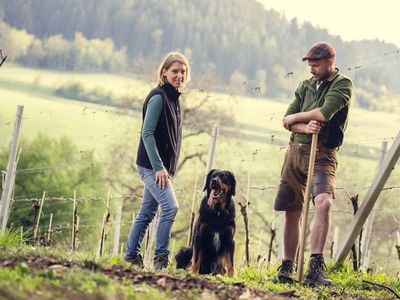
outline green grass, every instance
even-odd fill
[[[170,298],[173,296],[169,290],[161,291],[144,283],[134,285],[128,280],[119,281],[99,272],[81,268],[80,266],[89,265],[96,268],[109,265],[116,265],[115,258],[110,257],[101,259],[96,261],[93,256],[93,253],[85,252],[79,252],[71,253],[67,249],[59,248],[54,248],[34,247],[22,244],[16,245],[8,243],[6,247],[3,247],[0,256],[0,260],[6,259],[19,261],[16,267],[0,268],[0,299],[11,297],[16,299],[96,299],[106,297],[128,299],[161,299]],[[64,262],[66,261],[73,266],[68,268],[56,264],[54,268],[50,268],[45,265],[41,267],[35,267],[29,266],[28,259],[32,260],[34,258]]]
[[[109,269],[113,267],[125,269],[127,265],[113,257],[106,257],[96,261],[93,256],[80,252],[66,253],[64,249],[9,245],[3,249],[0,255],[0,262],[11,258],[20,262],[14,267],[6,267],[0,268],[0,299],[6,295],[11,295],[17,299],[49,299],[53,298],[74,299],[85,296],[85,299],[93,299],[97,297],[121,297],[125,299],[168,299],[172,298],[181,299],[200,299],[206,295],[212,295],[212,290],[205,291],[200,287],[188,289],[183,284],[181,289],[173,291],[161,283],[157,288],[149,282],[144,281],[134,284],[127,278],[120,280],[113,279],[98,271],[102,268]],[[382,273],[366,274],[354,272],[346,265],[335,271],[328,264],[328,275],[332,280],[332,286],[318,289],[314,289],[298,284],[290,285],[280,284],[275,281],[277,265],[265,266],[253,264],[249,267],[238,268],[235,276],[231,278],[226,276],[197,276],[199,282],[210,280],[216,283],[215,287],[221,284],[228,285],[244,285],[248,287],[274,293],[293,293],[302,299],[391,299],[394,295],[387,290],[364,283],[363,280],[378,283],[390,288],[396,292],[400,292],[400,284],[397,278]],[[169,267],[167,271],[158,274],[153,272],[142,273],[148,276],[158,276],[157,280],[162,278],[162,276],[173,277],[178,281],[192,275],[187,272]],[[66,260],[71,267],[63,267],[59,264],[52,267],[36,267],[30,264],[36,258],[49,260],[61,263]],[[225,294],[219,291],[219,296],[223,299],[231,299],[228,290]],[[98,266],[96,271],[81,267],[87,265]]]
[[[129,282],[118,282],[109,278],[108,276],[86,270],[69,270],[58,273],[52,269],[48,270],[32,270],[24,263],[23,263],[12,269],[4,268],[0,270],[0,299],[2,294],[12,295],[13,299],[78,299],[93,299],[101,297],[111,297],[109,298],[122,297],[125,299],[164,299],[169,296],[167,292],[162,292],[145,284],[134,286]]]
[[[375,297],[385,299],[394,295],[385,290],[363,283],[362,280],[367,280],[372,282],[379,283],[391,288],[395,291],[399,291],[400,285],[396,278],[379,273],[370,275],[359,272],[354,272],[346,265],[336,272],[329,268],[327,273],[332,282],[332,287],[324,287],[317,290],[298,284],[290,285],[277,283],[275,279],[277,266],[273,265],[266,268],[247,267],[240,271],[234,279],[224,277],[224,282],[242,282],[249,286],[274,292],[282,292],[295,290],[297,294],[308,299],[330,299],[334,296],[339,296],[339,298],[349,299],[354,297],[361,296],[366,298]]]
[[[23,238],[21,238],[20,234],[21,233],[16,230],[7,228],[4,233],[0,233],[0,249],[3,249],[9,247],[15,247],[24,243]]]

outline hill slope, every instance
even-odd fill
[[[234,86],[244,81],[251,83],[252,88],[258,87],[262,95],[281,97],[293,92],[293,87],[290,78],[296,83],[305,76],[305,69],[300,60],[301,55],[316,41],[324,40],[332,43],[336,47],[338,66],[356,82],[356,86],[360,91],[357,101],[361,106],[373,108],[379,106],[380,102],[373,100],[384,97],[400,89],[398,78],[390,74],[397,74],[400,53],[395,45],[376,41],[343,42],[340,37],[331,35],[324,29],[316,28],[308,23],[300,25],[296,19],[290,20],[273,10],[265,10],[263,6],[254,0],[206,0],[163,1],[155,0],[74,0],[66,1],[16,0],[12,1],[0,0],[0,14],[5,22],[16,28],[25,30],[40,39],[26,45],[26,40],[22,41],[28,56],[20,61],[33,65],[54,68],[76,68],[77,64],[68,62],[80,60],[98,59],[90,55],[96,51],[96,39],[111,39],[119,50],[128,55],[130,64],[124,67],[128,71],[133,67],[143,74],[154,67],[165,53],[174,49],[184,52],[190,59],[197,78],[211,79],[218,86],[221,82]],[[9,35],[0,36],[4,49],[12,58],[14,53],[20,53],[21,43],[10,43]],[[76,32],[81,32],[85,38],[93,39],[93,47],[89,47],[83,38],[76,38]],[[80,53],[72,46],[87,47],[86,53]],[[104,46],[104,52],[112,51]],[[97,56],[103,56],[101,51]]]

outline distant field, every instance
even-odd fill
[[[72,80],[86,83],[82,74],[73,75],[47,71],[10,67],[0,70],[0,94],[1,100],[0,125],[0,135],[4,138],[0,139],[0,146],[6,146],[10,141],[17,105],[24,105],[24,115],[22,127],[22,138],[32,139],[39,131],[53,137],[65,135],[71,138],[82,149],[94,148],[98,155],[103,155],[105,150],[114,142],[122,139],[128,130],[135,133],[139,127],[139,116],[129,116],[125,114],[117,114],[115,109],[109,107],[64,99],[53,95],[52,89],[65,80]],[[114,87],[117,92],[121,91],[122,80],[110,80],[114,77],[104,78],[103,83],[114,82]],[[100,85],[99,77],[104,75],[93,76],[93,86]],[[39,77],[43,79],[38,83],[34,81]],[[125,141],[129,144],[129,138]]]
[[[15,82],[38,85],[53,88],[70,81],[78,81],[91,88],[96,87],[102,87],[107,90],[111,91],[117,95],[123,95],[134,92],[140,95],[145,93],[152,84],[153,83],[137,80],[132,77],[102,73],[87,73],[63,72],[48,70],[33,69],[7,65],[3,65],[0,74],[1,80]]]
[[[80,150],[95,149],[97,159],[108,160],[110,146],[116,142],[123,143],[127,151],[135,152],[140,129],[141,113],[120,114],[114,108],[56,97],[53,93],[53,89],[68,81],[79,82],[90,88],[100,87],[118,96],[131,95],[143,98],[153,83],[140,81],[131,77],[103,74],[71,73],[30,69],[5,64],[0,70],[0,148],[8,146],[10,142],[17,105],[25,105],[22,132],[22,138],[31,139],[39,132],[43,132],[52,137],[67,136],[77,144]],[[259,214],[264,215],[267,220],[271,220],[272,204],[279,181],[280,170],[289,134],[281,127],[281,120],[288,104],[265,99],[216,93],[210,93],[210,103],[231,113],[236,123],[231,128],[221,128],[216,151],[215,167],[231,169],[235,172],[238,182],[239,194],[247,195],[248,178],[250,178],[250,199],[249,216],[255,220]],[[345,143],[341,150],[337,186],[344,188],[352,195],[359,193],[361,200],[374,176],[382,140],[387,139],[390,146],[400,127],[400,115],[381,112],[373,112],[352,108]],[[178,197],[184,199],[182,205],[183,216],[188,213],[195,175],[203,176],[204,166],[196,162],[184,167],[175,180]],[[351,218],[351,208],[348,197],[344,190],[337,190],[336,209],[349,211],[333,215],[333,221],[337,224],[342,224],[342,231]],[[210,137],[204,134],[186,141],[182,147],[185,152],[208,149]],[[398,192],[394,191],[383,195],[389,204],[398,197]],[[251,227],[255,235],[265,230],[265,226],[258,222]],[[204,96],[201,91],[191,91],[185,101]],[[398,168],[394,170],[390,184],[395,185],[400,177]],[[242,244],[243,227],[238,229],[238,244]],[[384,221],[387,215],[378,215]],[[387,209],[393,205],[386,205]],[[386,231],[381,238],[385,238]],[[187,226],[184,221],[182,225]]]
[[[51,93],[53,89],[67,82],[79,82],[90,88],[100,87],[117,95],[134,95],[140,98],[145,96],[152,83],[137,80],[132,77],[107,74],[77,73],[30,69],[5,64],[0,71],[0,92],[2,107],[0,114],[0,118],[6,122],[14,118],[17,103],[25,104],[25,111],[26,123],[29,123],[27,137],[39,130],[46,128],[56,119],[56,127],[52,126],[51,135],[65,134],[73,136],[73,132],[68,132],[69,127],[75,128],[81,134],[86,136],[95,132],[107,132],[107,128],[115,127],[115,118],[109,117],[109,124],[102,118],[111,113],[109,108],[71,101],[56,97]],[[263,137],[267,141],[273,133],[276,138],[286,141],[288,137],[288,133],[282,129],[281,120],[288,103],[269,101],[265,99],[215,93],[211,93],[211,102],[231,112],[241,133]],[[353,108],[352,107],[349,126],[346,135],[346,147],[353,147],[357,144],[375,147],[385,138],[389,140],[396,135],[400,124],[400,115],[381,112],[374,112]],[[133,118],[119,116],[118,126]],[[97,115],[82,110],[86,107],[95,110]],[[97,123],[92,129],[85,126],[89,123]],[[189,95],[197,98],[199,93],[194,92]],[[39,114],[40,118],[33,119],[28,117]],[[0,145],[5,142],[2,138]],[[84,129],[85,133],[78,128]],[[109,130],[115,134],[114,130]]]

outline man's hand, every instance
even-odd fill
[[[283,124],[284,128],[290,131],[290,127],[294,124],[299,123],[305,123],[303,124],[309,123],[312,121],[322,122],[327,121],[323,115],[322,114],[320,108],[316,108],[312,110],[304,112],[300,112],[288,115],[283,119]]]
[[[155,177],[155,182],[159,188],[163,189],[167,187],[168,185],[168,180],[172,178],[171,177],[165,169],[163,169],[161,170],[156,172]]]
[[[306,126],[305,129],[305,133],[308,134],[318,134],[320,132],[321,128],[321,122],[315,120],[311,120]]]
[[[291,114],[293,115],[288,115],[284,117],[282,122],[285,129],[290,130],[290,126],[296,123],[297,123],[296,118],[296,114]]]

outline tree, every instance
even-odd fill
[[[42,61],[46,54],[43,48],[43,46],[41,41],[37,39],[35,39],[30,46],[26,54],[21,60],[24,64],[28,64],[27,65],[36,67],[40,66]]]
[[[16,227],[32,228],[35,211],[31,205],[37,205],[37,201],[30,201],[34,199],[40,199],[44,190],[50,199],[46,201],[43,210],[43,226],[47,223],[50,213],[54,213],[54,219],[53,224],[68,224],[72,218],[72,202],[67,199],[72,197],[75,189],[79,198],[93,196],[104,196],[106,187],[102,182],[103,176],[103,167],[93,159],[93,150],[81,151],[67,138],[52,139],[43,134],[38,134],[33,141],[23,140],[21,144],[21,154],[19,158],[15,181],[14,200],[10,212],[9,223]],[[82,205],[80,215],[82,220],[89,216],[99,216],[99,222],[102,209],[101,205],[94,205],[90,204],[85,210]],[[6,169],[8,154],[8,149],[4,149],[0,154],[0,169]]]
[[[69,42],[60,34],[48,37],[44,42],[44,47],[46,54],[45,67],[51,67],[61,69],[67,69],[67,58],[70,51],[71,46]]]
[[[19,0],[0,0],[0,16],[6,27],[0,25],[0,44],[12,61],[22,62],[18,59],[31,51],[40,57],[41,48],[37,45],[31,47],[32,39],[41,39],[45,55],[40,66],[61,69],[114,71],[121,72],[128,70],[145,77],[144,68],[153,66],[166,53],[172,50],[181,51],[188,55],[193,65],[194,78],[205,76],[217,79],[218,90],[223,90],[222,84],[230,84],[232,74],[243,75],[250,81],[259,80],[257,70],[265,70],[267,75],[265,84],[268,88],[265,96],[279,98],[291,96],[295,88],[288,79],[302,80],[305,68],[300,57],[316,41],[326,41],[334,45],[337,53],[337,64],[343,74],[351,77],[358,89],[359,81],[373,83],[362,87],[366,94],[371,94],[375,100],[360,95],[359,104],[371,109],[377,107],[373,102],[382,96],[373,91],[384,85],[389,94],[397,93],[400,86],[398,78],[394,76],[399,68],[399,51],[397,45],[374,40],[343,42],[339,36],[332,35],[325,29],[318,28],[308,22],[299,23],[297,19],[288,19],[280,13],[273,10],[266,10],[258,1],[234,0],[205,1],[199,0],[164,1],[154,0],[77,0],[61,1]],[[391,109],[397,104],[386,105],[390,102],[378,100],[378,108]],[[77,31],[84,38],[77,41]],[[33,63],[27,58],[22,63]],[[60,36],[68,42],[64,44]],[[192,51],[187,52],[188,45]]]
[[[24,56],[27,52],[31,45],[34,40],[34,36],[28,33],[24,30],[18,30],[0,21],[0,45],[2,45],[2,49],[8,54],[10,60],[16,60],[20,57]]]

